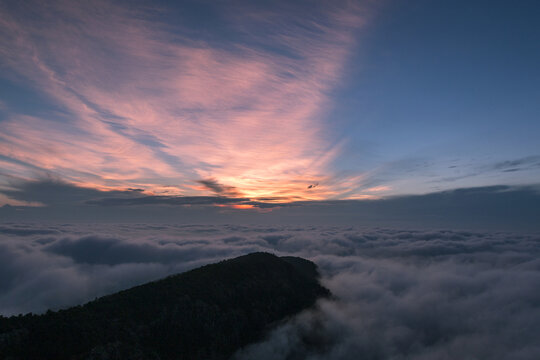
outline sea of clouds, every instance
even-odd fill
[[[234,356],[239,359],[540,359],[540,235],[494,232],[403,230],[375,228],[317,226],[303,227],[272,226],[198,225],[71,224],[49,225],[11,223],[0,225],[0,314],[7,315],[31,312],[38,313],[82,303],[100,296],[219,260],[257,251],[306,257],[317,263],[321,272],[323,284],[331,290],[336,298],[319,301],[316,307],[302,313],[279,326],[262,342],[243,349]]]

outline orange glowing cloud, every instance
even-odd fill
[[[253,205],[247,204],[217,204],[213,206],[228,208],[245,210],[248,209],[256,209]]]
[[[332,174],[331,165],[339,154],[340,144],[334,145],[331,128],[323,121],[332,101],[327,94],[341,79],[350,50],[356,45],[355,34],[365,23],[363,10],[346,2],[329,5],[314,18],[292,14],[279,20],[287,25],[274,26],[267,37],[256,38],[263,45],[249,47],[239,41],[217,48],[203,41],[191,40],[132,10],[127,10],[107,2],[91,3],[53,2],[47,6],[35,5],[41,19],[24,25],[17,14],[3,9],[0,22],[0,54],[11,69],[26,79],[26,83],[45,94],[60,110],[47,116],[27,115],[11,112],[6,120],[0,123],[0,154],[14,162],[27,164],[25,176],[31,177],[40,172],[51,173],[78,185],[102,189],[139,188],[153,194],[206,195],[213,193],[213,189],[196,182],[210,178],[242,197],[275,201],[316,200],[353,197],[350,191],[358,186],[363,177],[355,175],[338,179]],[[244,14],[246,21],[264,22],[266,27],[278,14],[252,12]],[[233,205],[245,209],[251,205]],[[307,187],[317,182],[317,188]]]
[[[377,186],[365,189],[364,191],[373,193],[386,192],[390,191],[392,188],[389,186],[379,185],[381,186]]]

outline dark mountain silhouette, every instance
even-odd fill
[[[16,316],[8,318],[0,317],[0,359],[226,359],[243,346],[260,339],[273,324],[313,305],[318,297],[329,295],[329,291],[320,285],[315,264],[304,259],[292,257],[279,257],[265,253],[253,253],[172,276],[97,299],[84,305],[41,315]]]

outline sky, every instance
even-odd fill
[[[540,6],[537,1],[411,1],[149,1],[6,1],[0,1],[0,195],[0,214],[7,219],[47,219],[49,215],[82,219],[116,216],[154,219],[157,205],[172,207],[183,219],[252,218],[284,219],[293,205],[308,213],[316,207],[325,214],[357,213],[357,207],[379,208],[398,200],[439,199],[437,195],[458,197],[476,192],[489,193],[499,200],[484,201],[486,210],[495,201],[502,211],[509,206],[508,192],[522,201],[510,201],[527,225],[539,218],[538,187],[540,172],[540,44],[540,27],[536,19]],[[137,207],[137,214],[118,211],[118,207]],[[471,197],[450,212],[461,213]],[[437,200],[430,207],[442,206]]]

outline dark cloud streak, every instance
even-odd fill
[[[205,179],[199,180],[196,182],[202,185],[209,190],[210,190],[218,195],[223,196],[230,196],[235,197],[239,196],[239,193],[235,187],[231,186],[227,186],[220,183],[214,178]]]
[[[121,198],[116,198],[112,197],[86,201],[86,204],[104,206],[133,206],[156,205],[169,205],[173,206],[194,205],[204,205],[227,204],[238,204],[247,202],[250,200],[246,198],[213,197],[211,196],[141,196],[143,197]]]

